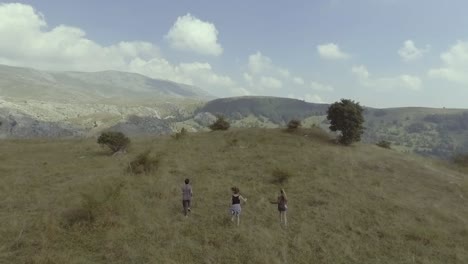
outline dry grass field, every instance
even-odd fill
[[[279,129],[236,129],[224,132],[191,133],[177,140],[171,137],[133,138],[127,155],[112,156],[93,139],[73,140],[0,140],[0,263],[169,263],[328,263],[332,264],[345,263],[428,263],[468,263],[468,174],[450,164],[364,144],[344,147],[335,144],[319,130],[305,128],[291,134]],[[248,201],[243,207],[240,227],[235,226],[229,219],[230,186],[238,186]],[[193,211],[187,220],[182,214],[180,188],[186,176],[192,180],[194,192]],[[282,185],[289,197],[288,228],[280,227],[276,206],[271,204]],[[135,174],[128,171],[128,164],[140,154],[149,150],[154,166],[148,173]]]

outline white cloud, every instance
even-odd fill
[[[287,98],[296,99],[312,103],[325,103],[325,102],[319,95],[315,94],[305,94],[305,95],[301,97],[302,96],[297,96],[294,94],[288,94]]]
[[[370,75],[366,67],[362,65],[358,65],[360,66],[353,66],[351,72],[362,81],[365,81],[369,79]]]
[[[263,55],[259,52],[254,53],[256,54],[251,54],[248,58],[248,72],[243,74],[245,80],[250,90],[255,91],[263,92],[266,90],[277,90],[283,87],[283,82],[290,82],[291,76],[289,70],[274,65],[272,61],[269,57]]]
[[[261,76],[259,81],[259,85],[263,88],[278,89],[282,87],[283,85],[281,81],[275,78],[268,76]]]
[[[417,48],[412,40],[407,40],[403,43],[403,47],[401,47],[398,51],[399,56],[405,61],[412,61],[422,57],[425,53],[429,52],[430,48],[428,44],[424,49],[421,49]]]
[[[293,80],[295,84],[299,85],[303,85],[305,84],[304,80],[300,77],[294,77]]]
[[[52,70],[84,70],[88,71],[109,70],[124,70],[128,62],[135,57],[149,58],[159,56],[159,48],[151,43],[139,41],[129,42],[122,42],[108,46],[102,46],[91,40],[86,38],[86,33],[78,28],[63,25],[47,30],[47,24],[42,14],[36,12],[31,6],[20,4],[0,4],[0,63],[18,66],[24,66]]]
[[[299,76],[292,73],[288,69],[278,66],[273,63],[272,59],[259,52],[257,52],[248,56],[248,66],[247,64],[248,71],[243,74],[244,80],[248,89],[254,93],[267,91],[271,93],[274,92],[278,96],[283,96],[292,90],[297,91],[302,91],[307,95],[307,91],[322,92],[329,92],[335,89],[330,85],[324,84],[314,81],[309,81]],[[319,96],[314,94],[313,96],[306,97],[310,99],[314,98],[315,102],[321,102],[321,98],[319,101]],[[306,96],[300,98],[301,100],[305,100]]]
[[[330,85],[324,84],[317,82],[314,81],[310,82],[310,87],[312,90],[319,91],[324,91],[329,92],[334,91],[334,87]]]
[[[195,85],[217,95],[239,95],[248,93],[246,89],[238,86],[230,77],[216,73],[209,63],[197,62],[174,64],[161,57],[158,46],[151,43],[142,41],[122,42],[113,45],[103,46],[87,38],[85,32],[79,28],[62,25],[49,29],[43,15],[35,11],[32,6],[21,4],[0,4],[0,64],[35,68],[47,70],[68,71],[66,70],[84,71],[119,70],[139,73],[154,78],[164,79],[187,84]]]
[[[383,90],[390,90],[404,88],[402,89],[418,90],[422,90],[422,82],[419,77],[405,74],[393,77],[388,77],[372,78],[371,75],[365,66],[361,65],[352,67],[351,71],[357,78],[360,84],[364,86],[369,87],[376,89]]]
[[[330,43],[326,44],[318,45],[317,48],[318,53],[322,58],[329,59],[337,60],[342,59],[346,59],[350,57],[350,55],[340,50],[339,46],[333,43]]]
[[[171,47],[180,50],[186,50],[195,52],[201,54],[219,56],[223,51],[223,49],[217,40],[218,32],[214,24],[207,22],[205,22],[189,14],[177,18],[177,20],[165,37],[168,40]]]
[[[270,71],[274,69],[271,59],[263,55],[259,52],[256,53],[251,55],[250,54],[248,61],[248,65],[249,71],[253,73],[254,74],[258,74]]]
[[[325,102],[319,95],[315,94],[306,94],[305,97],[305,101],[315,103],[325,103]]]
[[[253,84],[253,79],[252,75],[251,75],[248,73],[243,73],[244,80],[248,83],[248,85],[252,86]]]
[[[245,88],[239,87],[237,83],[228,76],[216,74],[210,64],[197,62],[189,63],[182,63],[174,65],[162,58],[156,58],[146,61],[136,57],[129,65],[129,70],[133,72],[137,72],[153,78],[161,78],[162,75],[166,79],[173,81],[197,86],[203,88],[212,94],[222,96],[227,93],[231,95],[244,95],[251,94]]]
[[[441,59],[443,63],[443,66],[439,68],[430,69],[428,73],[429,77],[441,78],[450,81],[463,84],[468,84],[468,41],[459,41],[454,45],[447,51],[441,54]]]

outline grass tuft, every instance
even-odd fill
[[[275,184],[283,185],[287,183],[292,177],[292,173],[287,170],[286,170],[279,168],[275,168],[272,172],[272,178],[271,182]]]
[[[130,162],[127,168],[127,172],[134,174],[147,174],[153,172],[158,168],[159,162],[159,158],[151,156],[151,150],[147,150],[140,154],[133,160]]]

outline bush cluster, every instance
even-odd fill
[[[183,127],[180,131],[175,133],[176,134],[171,135],[172,138],[176,140],[178,140],[184,138],[187,134],[188,133],[186,129],[184,128]]]
[[[388,149],[391,149],[391,142],[384,140],[382,140],[377,143],[376,144],[377,146]]]
[[[468,167],[468,153],[464,153],[466,154],[456,154],[453,158],[453,162],[457,164],[458,165]]]
[[[290,131],[293,131],[301,127],[302,126],[301,121],[296,119],[293,119],[289,121],[287,125],[287,129]]]
[[[115,132],[110,131],[106,132],[103,132],[99,137],[97,141],[97,143],[101,145],[106,146],[114,153],[121,151],[126,151],[130,143],[130,139],[121,132]]]
[[[222,116],[218,116],[216,121],[208,127],[213,131],[222,130],[228,130],[230,127],[230,123]]]

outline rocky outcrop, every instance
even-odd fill
[[[78,128],[62,123],[39,121],[30,116],[22,114],[17,112],[13,112],[9,109],[0,109],[0,138],[57,138],[70,137],[83,136],[85,132]]]
[[[121,122],[114,126],[113,126],[108,130],[113,131],[118,131],[123,133],[127,135],[136,136],[141,136],[156,135],[167,134],[172,132],[169,121],[164,120],[153,117],[149,117],[129,116],[126,121]]]
[[[212,124],[217,120],[216,116],[208,112],[199,112],[201,113],[197,113],[194,117],[193,120],[203,127],[206,127]]]

